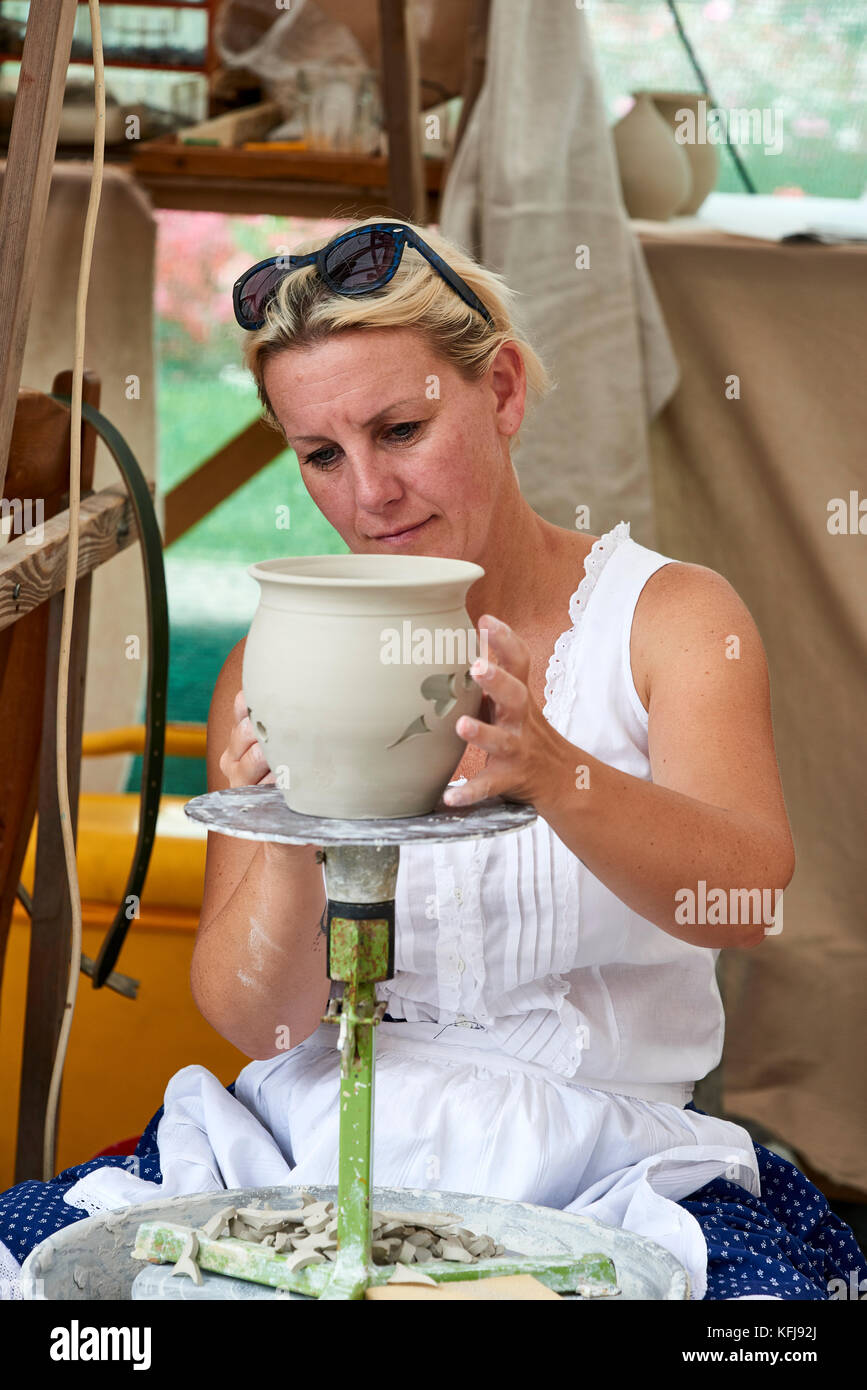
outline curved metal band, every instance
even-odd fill
[[[139,900],[146,877],[155,836],[164,765],[169,650],[169,623],[162,540],[153,504],[144,474],[124,438],[105,416],[83,401],[82,416],[105,442],[124,480],[137,524],[142,553],[147,612],[148,666],[144,745],[138,835],[123,900],[105,937],[93,968],[92,982],[95,990],[105,985],[121,951],[131,920],[126,911],[130,896]],[[50,398],[71,407],[71,396],[54,394]]]

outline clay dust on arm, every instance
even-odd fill
[[[202,907],[191,969],[191,989],[199,1011],[218,1032],[252,1059],[269,1058],[305,1040],[317,1027],[327,1001],[328,987],[325,965],[325,939],[320,926],[326,903],[323,871],[314,845],[293,846],[245,841],[210,832],[208,840]],[[255,740],[239,686],[243,641],[234,648],[218,677],[208,721],[207,763],[209,791],[258,783],[268,771],[252,759]]]

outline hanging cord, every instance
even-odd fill
[[[674,0],[666,0],[667,7],[672,15],[679,35],[698,80],[712,107],[719,109],[710,89],[710,85],[704,73],[684,28]],[[727,130],[725,143],[745,187],[750,194],[756,194],[757,190],[746,168],[736,147],[728,141]]]
[[[82,912],[69,798],[67,740],[68,687],[72,625],[79,551],[82,407],[86,309],[96,224],[102,188],[105,135],[105,88],[99,0],[88,0],[92,37],[95,109],[93,166],[80,263],[76,305],[70,431],[69,531],[57,684],[56,764],[59,811],[71,910],[71,946],[67,992],[47,1099],[43,1135],[43,1181],[50,1181],[54,1175],[56,1122],[61,1082],[76,999],[82,948]]]

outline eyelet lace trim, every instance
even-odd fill
[[[96,1195],[83,1193],[73,1201],[68,1201],[68,1196],[64,1194],[64,1201],[69,1205],[86,1212],[89,1216],[100,1215],[113,1209],[104,1199]]]
[[[570,656],[586,605],[604,567],[611,555],[623,541],[630,539],[630,523],[622,520],[611,530],[598,538],[584,560],[584,576],[570,599],[569,610],[572,626],[557,639],[546,672],[544,716],[552,723],[556,707],[561,703],[557,695],[562,693],[564,678],[570,667]]]
[[[0,1300],[18,1300],[23,1299],[23,1291],[21,1281],[21,1265],[4,1243],[0,1240]]]

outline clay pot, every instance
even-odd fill
[[[365,819],[425,814],[434,809],[467,744],[454,730],[460,716],[478,714],[482,691],[467,672],[479,653],[478,638],[464,606],[467,588],[485,573],[480,566],[459,560],[420,556],[349,554],[271,560],[251,566],[248,572],[260,583],[260,601],[247,638],[243,661],[243,686],[256,736],[289,808],[299,813],[336,818]]]
[[[675,141],[673,131],[654,104],[648,93],[638,93],[634,107],[612,128],[625,206],[630,217],[665,221],[674,215],[691,196],[691,166],[685,148]]]
[[[684,204],[676,210],[676,215],[693,215],[716,185],[719,171],[719,148],[706,140],[687,142],[682,145],[690,165],[693,186]],[[695,131],[701,131],[702,125],[699,119],[699,102],[704,101],[709,108],[710,100],[705,93],[654,93],[641,94],[649,96],[654,105],[673,132],[685,128],[683,118],[678,120],[677,113],[689,109],[693,114]]]

